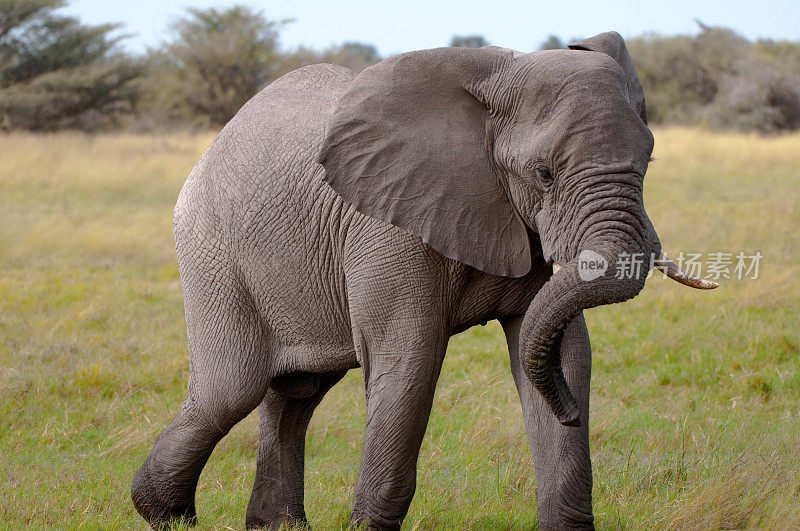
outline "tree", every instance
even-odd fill
[[[331,63],[345,66],[359,72],[365,68],[379,62],[381,58],[375,46],[357,42],[347,42],[340,45],[335,45],[321,51],[301,46],[290,52],[285,54],[281,61],[281,74],[286,73],[310,64],[325,63]]]
[[[699,123],[703,121],[704,109],[716,98],[723,76],[733,71],[734,64],[749,53],[751,43],[729,29],[710,27],[700,24],[701,32],[696,36],[681,35],[668,37],[650,34],[627,40],[628,48],[646,94],[649,118],[654,122]]]
[[[555,34],[550,34],[540,45],[538,50],[543,50],[562,49],[566,48],[566,44]]]
[[[449,45],[451,47],[455,47],[478,48],[490,45],[489,41],[487,41],[485,37],[481,35],[469,35],[467,36],[453,36]]]
[[[770,132],[800,128],[800,43],[764,40],[753,43],[727,28],[708,26],[698,21],[700,33],[694,36],[682,35],[667,37],[651,34],[628,40],[628,48],[646,94],[649,118],[654,122],[666,122],[709,125],[713,127]]]
[[[176,21],[171,27],[172,39],[161,48],[150,52],[148,84],[152,88],[147,101],[154,106],[166,109],[173,116],[188,118],[199,118],[210,124],[218,125],[226,123],[246,101],[281,73],[282,56],[278,41],[279,29],[289,21],[269,21],[262,12],[255,12],[245,6],[236,5],[226,9],[189,9],[186,16]]]
[[[323,61],[346,66],[356,71],[360,71],[367,67],[382,60],[375,46],[358,42],[346,42],[338,46],[334,46],[322,52],[321,57]]]
[[[741,59],[734,65],[731,72],[722,76],[718,93],[705,113],[711,126],[728,129],[732,128],[770,133],[782,130],[795,130],[800,128],[800,68],[783,58],[763,57],[752,55]]]
[[[119,114],[131,112],[135,107],[137,95],[133,82],[140,74],[139,65],[119,51],[117,46],[122,37],[111,37],[110,33],[120,26],[112,24],[93,26],[83,25],[75,18],[57,15],[52,12],[65,4],[64,0],[0,0],[0,125],[5,128],[20,128],[39,130],[73,127],[93,128],[114,121]]]

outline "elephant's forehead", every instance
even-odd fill
[[[571,50],[545,50],[524,55],[514,59],[514,65],[522,87],[527,87],[533,89],[549,86],[556,88],[562,85],[572,78],[579,76],[583,79],[593,79],[624,83],[625,77],[621,67],[609,56],[603,53]]]

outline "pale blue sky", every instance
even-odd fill
[[[240,0],[239,2],[261,10],[271,19],[295,18],[295,22],[285,27],[281,34],[283,44],[288,47],[304,44],[319,48],[347,41],[359,41],[375,44],[382,55],[446,45],[453,34],[482,34],[494,44],[524,51],[534,50],[549,34],[554,33],[565,39],[575,36],[588,36],[613,29],[628,37],[650,31],[668,34],[697,32],[696,18],[707,24],[727,26],[750,38],[767,37],[800,40],[800,0],[717,0],[713,1],[687,0],[659,1],[587,0],[535,1],[405,0],[386,2],[373,0],[307,1]],[[227,0],[74,0],[61,12],[78,15],[86,23],[123,22],[126,32],[135,34],[126,46],[133,51],[144,50],[146,46],[157,44],[166,37],[168,24],[189,7],[227,6],[237,2]]]

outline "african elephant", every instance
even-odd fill
[[[582,310],[633,298],[643,287],[649,266],[625,277],[612,265],[590,280],[583,275],[580,255],[587,252],[608,266],[624,253],[659,257],[655,264],[683,283],[703,288],[711,285],[684,273],[660,253],[660,242],[643,206],[643,180],[653,149],[642,89],[621,36],[613,31],[571,44],[569,49],[522,54],[497,47],[474,49],[444,48],[400,54],[357,73],[334,65],[312,65],[285,75],[262,90],[227,124],[188,176],[175,208],[174,227],[187,324],[190,359],[188,397],[133,479],[132,495],[135,508],[155,528],[177,519],[196,521],[194,498],[199,474],[219,439],[258,405],[260,426],[256,479],[245,519],[249,527],[305,522],[303,483],[305,433],[315,407],[350,368],[363,368],[367,401],[367,424],[360,475],[355,491],[351,521],[378,529],[398,529],[415,493],[416,464],[449,336],[479,323],[499,319],[507,337],[514,379],[521,399],[538,481],[538,516],[541,527],[593,526],[588,418],[591,349]]]

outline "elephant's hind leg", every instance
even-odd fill
[[[255,482],[247,511],[246,524],[248,528],[261,527],[278,529],[283,524],[289,525],[306,523],[304,507],[304,459],[306,431],[314,410],[326,394],[344,375],[346,371],[321,374],[298,373],[276,378],[259,407],[260,423],[260,435]]]
[[[196,520],[194,503],[196,486],[201,472],[214,447],[225,434],[260,403],[270,384],[268,346],[262,323],[245,290],[238,281],[233,269],[216,262],[212,265],[197,259],[181,262],[181,272],[189,340],[190,366],[188,396],[177,416],[157,439],[152,451],[133,479],[132,496],[136,509],[155,528],[166,527],[178,519],[193,524]],[[194,264],[205,264],[199,271]]]

